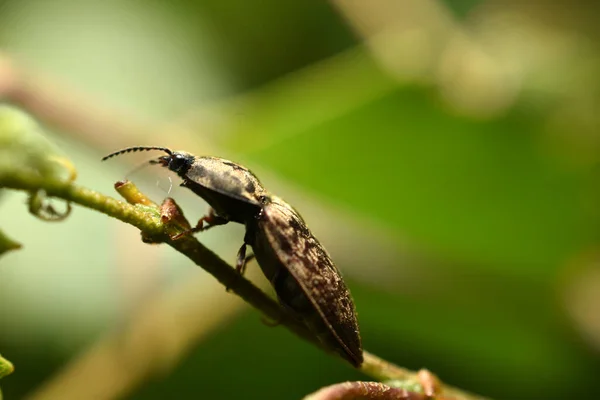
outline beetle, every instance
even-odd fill
[[[178,174],[184,180],[180,185],[186,187],[205,200],[211,207],[207,215],[201,218],[196,226],[174,237],[176,239],[184,235],[205,230],[213,226],[234,222],[244,224],[246,228],[244,241],[237,254],[236,270],[242,274],[250,257],[246,257],[246,249],[249,244],[260,267],[274,288],[280,303],[286,311],[306,325],[326,348],[335,351],[354,366],[359,367],[363,361],[363,352],[354,303],[340,272],[325,249],[309,230],[300,214],[290,205],[280,198],[269,193],[250,170],[229,160],[208,156],[198,157],[184,151],[173,151],[165,147],[149,146],[137,146],[123,149],[105,156],[102,161],[128,152],[158,150],[167,153],[148,163],[161,165]]]

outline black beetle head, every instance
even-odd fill
[[[171,154],[160,157],[156,160],[151,161],[151,163],[161,164],[159,165],[166,167],[172,171],[183,177],[187,172],[195,161],[195,157],[189,153],[179,152],[172,152]]]
[[[155,160],[151,160],[149,164],[159,164],[175,172],[179,175],[183,177],[194,162],[195,157],[189,153],[181,152],[174,152],[166,147],[148,146],[137,146],[123,149],[110,154],[102,158],[103,161],[115,156],[131,152],[155,150],[164,151],[168,155],[162,156]]]

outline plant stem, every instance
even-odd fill
[[[164,242],[186,256],[196,264],[211,274],[222,284],[271,319],[284,326],[297,335],[325,350],[307,328],[284,312],[279,304],[246,279],[238,274],[235,269],[191,236],[185,236],[178,240],[171,240],[168,231],[168,226],[161,221],[160,214],[157,207],[132,205],[83,187],[74,184],[51,180],[30,174],[20,172],[0,175],[0,187],[22,190],[30,192],[43,189],[48,196],[63,199],[97,211],[139,228],[146,237],[158,242]],[[378,380],[395,380],[418,381],[418,373],[401,368],[365,351],[365,359],[360,371]],[[446,395],[450,394],[456,399],[475,400],[484,398],[442,385],[442,392]]]
[[[221,283],[271,319],[277,321],[301,337],[314,343],[318,344],[311,333],[300,323],[289,317],[281,308],[279,304],[246,279],[238,274],[235,269],[191,236],[187,236],[175,241],[170,239],[165,233],[165,226],[161,221],[157,210],[153,213],[148,211],[148,207],[140,207],[132,205],[83,187],[58,181],[44,180],[29,174],[19,173],[0,175],[0,187],[29,191],[43,189],[48,196],[60,198],[100,212],[136,227],[148,236],[160,238],[165,243],[185,255],[196,264],[211,274]]]

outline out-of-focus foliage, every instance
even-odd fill
[[[6,235],[4,232],[0,231],[0,256],[6,252],[11,250],[15,250],[21,248],[21,245]]]
[[[76,173],[73,165],[48,139],[37,124],[30,116],[15,108],[0,104],[0,172],[6,174],[12,171],[28,171],[47,177],[55,179],[74,179]]]
[[[11,374],[14,370],[14,367],[11,362],[0,356],[0,378],[2,378],[6,376]],[[0,400],[3,398],[1,390],[0,391]]]
[[[408,40],[396,42],[395,32],[404,30],[400,22],[370,36],[368,21],[395,17],[382,0],[373,2],[361,26],[346,1],[264,2],[235,1],[104,3],[62,0],[51,5],[40,0],[0,1],[0,49],[97,96],[100,103],[120,106],[145,119],[195,127],[197,147],[185,149],[200,155],[207,146],[266,174],[265,183],[272,191],[296,187],[286,198],[300,210],[317,234],[339,223],[344,230],[321,238],[343,270],[357,304],[365,348],[405,367],[431,369],[447,382],[496,398],[549,399],[578,398],[594,393],[600,365],[598,319],[598,245],[600,241],[600,118],[596,112],[600,99],[598,29],[582,11],[590,2],[522,4],[516,1],[406,2],[426,9],[421,26],[407,28]],[[14,327],[8,334],[0,330],[0,349],[19,365],[19,373],[2,382],[5,398],[20,398],[54,373],[101,330],[145,300],[139,281],[154,276],[148,287],[162,287],[167,273],[174,283],[192,267],[179,259],[166,261],[155,249],[130,242],[124,250],[117,242],[136,233],[117,233],[104,221],[77,209],[61,230],[31,222],[26,252],[43,252],[43,257],[29,259],[10,254],[0,259],[0,301],[18,305],[0,309],[1,324]],[[364,377],[279,328],[264,327],[255,312],[248,312],[204,341],[175,369],[144,385],[130,397],[138,399],[185,398],[299,398],[325,385]],[[86,143],[99,143],[98,138],[59,139],[80,168],[80,183],[109,192],[111,179],[96,160],[121,139],[106,135],[102,149],[87,149]],[[232,261],[241,241],[240,231],[211,232],[202,237]],[[351,237],[346,230],[352,221],[369,221],[393,248],[388,254],[376,254],[358,225]],[[10,234],[29,217],[11,197],[0,208],[0,223]],[[181,139],[170,133],[154,144],[136,136],[128,145],[177,145]],[[182,191],[172,193],[188,202],[186,213],[202,213],[206,205]],[[310,218],[314,203],[345,220]],[[397,65],[411,65],[412,71],[394,70]],[[148,187],[157,181],[151,170]],[[164,270],[151,269],[158,262]]]
[[[6,376],[11,374],[14,370],[14,368],[11,362],[0,356],[0,378],[2,378]]]

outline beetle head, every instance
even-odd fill
[[[160,157],[156,160],[152,160],[151,163],[154,164],[159,164],[164,167],[166,167],[180,176],[183,177],[187,172],[195,161],[195,157],[189,153],[181,152],[171,152],[173,153]]]
[[[183,177],[194,162],[195,158],[193,155],[183,152],[174,152],[166,147],[148,146],[139,146],[135,147],[131,147],[120,150],[110,154],[102,158],[103,161],[115,156],[131,152],[143,151],[158,150],[165,152],[167,154],[149,162],[151,164],[158,164],[171,170]]]

